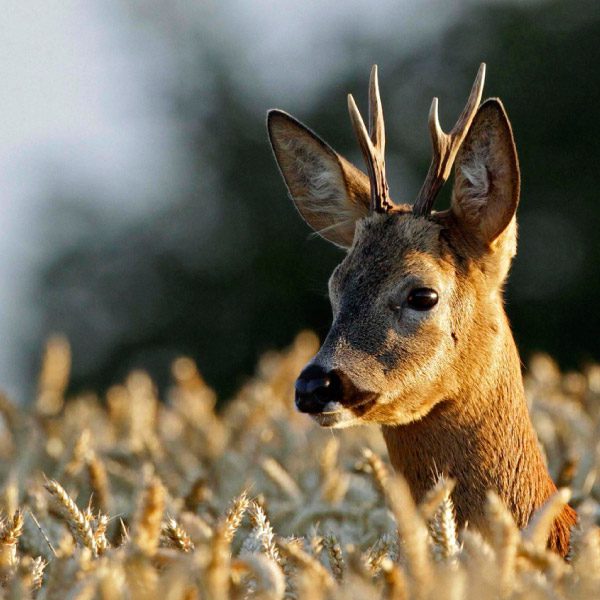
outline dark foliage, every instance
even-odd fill
[[[170,359],[182,353],[194,357],[208,380],[227,396],[251,371],[258,355],[268,348],[285,345],[300,328],[311,327],[324,334],[331,318],[325,289],[329,273],[340,257],[339,251],[311,236],[288,200],[265,138],[264,113],[248,103],[237,85],[235,65],[222,58],[215,66],[209,106],[200,84],[188,87],[197,91],[184,95],[174,92],[173,105],[185,126],[198,169],[190,174],[192,191],[128,230],[110,234],[92,223],[93,235],[81,240],[47,267],[40,295],[44,299],[45,329],[66,331],[74,346],[74,386],[101,388],[121,378],[131,367],[145,367],[164,383]],[[523,175],[519,253],[508,287],[508,311],[522,350],[545,349],[569,367],[588,357],[600,358],[600,312],[595,308],[600,289],[598,266],[600,259],[600,207],[596,197],[599,127],[594,99],[598,96],[600,17],[594,1],[562,1],[521,6],[500,5],[472,8],[439,39],[406,55],[384,41],[349,39],[349,53],[361,48],[362,58],[343,80],[332,81],[321,95],[322,103],[297,115],[339,150],[361,164],[345,111],[345,92],[350,91],[364,101],[368,76],[363,56],[380,63],[383,98],[388,124],[388,160],[393,196],[397,201],[413,201],[430,158],[425,118],[432,95],[440,95],[442,123],[453,123],[480,60],[488,63],[487,93],[500,96],[507,107],[516,135]]]

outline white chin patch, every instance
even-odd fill
[[[328,403],[325,407],[325,409],[334,408],[331,404],[335,404],[337,409],[338,410],[326,410],[321,413],[311,415],[311,418],[318,423],[321,427],[334,428],[339,429],[358,425],[362,422],[350,410],[340,407],[339,403]]]

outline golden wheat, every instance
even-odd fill
[[[347,599],[360,598],[485,600],[489,598],[595,599],[600,597],[600,497],[598,435],[600,428],[600,367],[562,375],[549,357],[537,356],[525,381],[533,418],[553,475],[565,486],[537,512],[522,532],[494,493],[490,493],[486,507],[487,533],[457,529],[452,504],[453,481],[443,477],[416,507],[405,482],[391,472],[379,430],[368,427],[339,432],[323,431],[293,409],[293,380],[317,347],[315,335],[303,332],[287,352],[263,356],[256,375],[220,413],[216,411],[216,397],[189,358],[178,359],[173,366],[174,383],[161,401],[151,380],[139,371],[107,393],[106,403],[92,395],[66,398],[70,352],[63,337],[49,341],[35,404],[29,409],[19,407],[0,394],[0,413],[5,433],[0,449],[0,508],[5,516],[0,526],[0,597],[52,599],[79,598],[243,599]],[[567,500],[577,507],[581,523],[575,532],[568,563],[544,547],[549,525]]]

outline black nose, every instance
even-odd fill
[[[322,412],[326,404],[331,401],[340,401],[341,397],[341,382],[339,376],[333,371],[326,371],[320,366],[316,364],[311,364],[302,371],[295,384],[295,400],[298,410],[305,413],[313,414]]]

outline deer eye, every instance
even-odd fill
[[[425,311],[432,309],[438,303],[438,295],[435,290],[428,288],[414,288],[409,294],[406,300],[408,307],[414,310]]]

